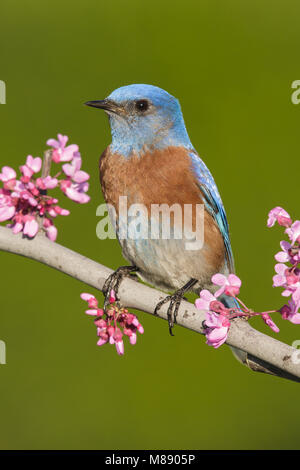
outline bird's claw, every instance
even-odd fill
[[[183,293],[180,293],[180,289],[179,291],[177,291],[172,295],[167,296],[163,300],[158,303],[155,309],[154,314],[157,315],[159,310],[165,303],[170,302],[167,312],[167,314],[170,336],[174,336],[172,329],[173,329],[174,325],[175,322],[176,324],[176,319],[180,305],[181,302],[183,297]]]
[[[177,316],[181,302],[184,297],[184,294],[192,287],[197,283],[197,279],[192,279],[181,288],[176,291],[171,295],[169,295],[159,302],[156,306],[154,311],[154,315],[157,315],[159,310],[165,303],[170,302],[167,312],[167,314],[170,336],[174,336],[172,330],[176,321]]]
[[[121,266],[113,273],[107,278],[103,286],[102,291],[105,297],[104,305],[104,309],[105,311],[110,302],[110,296],[112,289],[115,293],[116,300],[118,303],[119,298],[118,297],[118,292],[122,279],[130,274],[134,271],[136,271],[139,269],[135,266]]]

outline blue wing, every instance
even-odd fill
[[[226,259],[230,272],[234,272],[234,264],[230,241],[228,223],[224,207],[221,198],[214,180],[210,172],[198,154],[194,153],[189,153],[192,161],[192,166],[200,186],[202,192],[204,196],[204,203],[207,210],[213,217],[217,224],[223,237],[226,251]]]

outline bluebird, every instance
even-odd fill
[[[197,293],[202,289],[207,289],[214,293],[215,287],[211,281],[212,275],[218,272],[225,274],[234,273],[234,263],[226,214],[217,186],[209,170],[192,145],[186,129],[179,101],[163,89],[151,85],[141,84],[133,84],[116,89],[104,100],[86,102],[88,106],[103,109],[108,115],[111,129],[112,141],[100,157],[100,181],[105,200],[115,208],[116,214],[120,214],[120,196],[127,196],[128,208],[133,204],[140,204],[147,209],[141,219],[148,231],[151,206],[165,204],[169,207],[175,204],[183,209],[187,205],[194,207],[198,204],[204,207],[202,220],[204,240],[199,249],[188,249],[186,235],[179,237],[174,236],[177,222],[169,211],[171,234],[170,238],[162,237],[161,219],[155,219],[159,229],[159,237],[140,236],[140,232],[130,237],[121,236],[126,222],[121,216],[116,226],[117,237],[122,248],[123,255],[131,264],[127,267],[121,267],[106,281],[104,291],[108,297],[111,287],[117,289],[123,276],[135,270],[141,279],[166,292],[176,291],[162,300],[156,307],[156,312],[164,303],[169,302],[168,311],[169,329],[171,334],[181,300],[187,291],[193,291]],[[231,306],[232,298],[224,297],[223,301],[227,306]],[[195,220],[194,214],[188,228],[192,231]]]

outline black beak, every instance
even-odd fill
[[[118,114],[121,110],[121,109],[117,104],[112,101],[108,99],[104,99],[104,100],[93,101],[89,101],[85,103],[85,105],[97,108],[102,109],[109,112],[116,113]]]

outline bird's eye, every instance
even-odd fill
[[[135,102],[135,109],[139,111],[140,112],[146,112],[149,107],[149,102],[146,100],[139,100]]]

